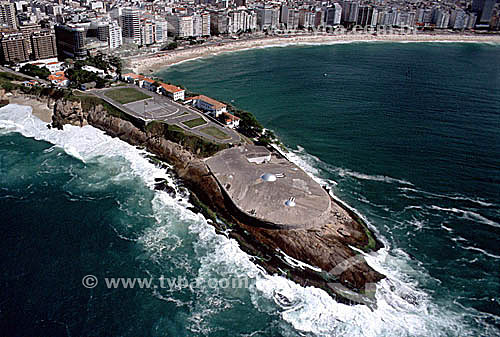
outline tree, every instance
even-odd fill
[[[166,46],[166,50],[173,50],[177,48],[178,46],[177,42],[172,42],[170,43]]]
[[[25,64],[20,70],[20,72],[30,76],[37,77],[43,79],[47,79],[50,74],[50,71],[45,67],[40,67],[30,64]]]
[[[109,62],[114,68],[115,66],[116,72],[117,74],[121,75],[122,71],[122,62],[120,58],[116,56],[114,56],[109,58]]]

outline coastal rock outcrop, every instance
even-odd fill
[[[383,246],[353,212],[332,200],[337,207],[332,208],[331,215],[328,222],[318,227],[303,229],[274,229],[258,226],[236,216],[224,194],[202,158],[188,151],[178,144],[164,138],[162,132],[156,126],[146,127],[111,115],[99,104],[84,111],[79,103],[62,100],[54,104],[53,127],[62,128],[63,124],[81,125],[89,124],[125,141],[133,145],[144,147],[159,159],[172,165],[177,176],[194,195],[195,199],[215,213],[225,224],[219,221],[211,221],[214,226],[238,241],[243,250],[256,257],[255,262],[262,266],[270,273],[279,273],[305,286],[317,286],[327,291],[338,300],[347,303],[370,303],[370,290],[366,288],[385,277],[371,268],[357,251],[350,246],[366,251],[375,250]]]

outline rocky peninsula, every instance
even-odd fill
[[[367,264],[360,251],[368,252],[378,250],[382,245],[362,220],[346,206],[339,203],[332,198],[328,213],[321,222],[297,228],[289,228],[274,227],[262,223],[256,218],[242,214],[236,207],[207,165],[203,154],[194,151],[177,139],[172,138],[167,125],[163,123],[150,123],[146,125],[141,121],[130,118],[122,118],[111,115],[100,103],[87,106],[76,100],[59,99],[53,106],[52,127],[61,128],[66,124],[82,126],[88,124],[131,144],[146,149],[155,156],[154,160],[160,165],[164,162],[170,164],[181,183],[191,191],[191,201],[210,221],[217,230],[237,240],[242,250],[255,257],[255,262],[263,267],[268,273],[282,275],[304,286],[315,286],[323,289],[338,301],[351,304],[373,304],[374,284],[385,277]],[[158,189],[169,189],[159,182]]]

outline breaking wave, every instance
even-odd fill
[[[157,226],[144,231],[136,241],[147,250],[153,262],[161,262],[164,256],[181,249],[185,245],[193,245],[199,268],[195,268],[190,260],[178,260],[178,267],[192,273],[198,278],[207,279],[215,275],[222,276],[233,275],[239,277],[246,276],[251,280],[248,289],[228,290],[199,289],[194,302],[182,302],[173,294],[154,292],[153,296],[163,301],[173,302],[178,306],[189,305],[193,307],[185,322],[187,330],[194,335],[210,335],[215,329],[207,323],[205,318],[234,306],[241,305],[242,298],[249,296],[252,310],[282,318],[282,323],[278,324],[279,333],[286,336],[306,335],[329,336],[439,336],[444,335],[477,336],[479,331],[473,331],[467,323],[474,320],[475,311],[459,312],[452,303],[436,303],[434,297],[420,288],[421,279],[432,279],[423,269],[410,263],[410,258],[402,251],[389,247],[372,254],[364,254],[367,261],[373,268],[388,276],[377,286],[376,307],[370,308],[362,305],[350,306],[335,302],[325,291],[312,287],[303,287],[283,277],[268,274],[254,264],[251,257],[241,250],[236,241],[216,233],[214,228],[201,215],[190,212],[188,198],[174,199],[164,192],[156,191],[152,204]],[[31,108],[23,106],[10,105],[0,109],[0,131],[5,132],[18,132],[25,136],[49,142],[61,148],[70,155],[84,162],[105,158],[120,157],[126,160],[128,173],[141,178],[148,187],[153,188],[155,178],[167,179],[172,186],[179,187],[173,178],[146,159],[147,153],[90,126],[81,127],[65,126],[63,131],[47,128],[44,123],[30,114]],[[314,163],[317,159],[300,150],[298,154],[291,151],[287,156],[323,184],[332,185],[330,181],[321,179]],[[338,172],[355,178],[407,185],[412,185],[407,181],[384,176],[375,176],[339,169]],[[194,235],[194,239],[174,225],[175,221],[188,224],[188,234]],[[492,335],[496,333],[490,326],[481,326],[481,332]]]

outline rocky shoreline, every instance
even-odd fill
[[[61,128],[66,124],[82,126],[88,124],[104,131],[111,136],[116,137],[133,145],[145,148],[159,160],[169,163],[182,184],[190,190],[192,203],[209,218],[217,230],[237,240],[242,250],[255,257],[255,262],[263,267],[268,273],[282,275],[304,286],[315,286],[323,289],[340,302],[352,304],[373,304],[374,284],[385,277],[371,268],[356,249],[367,252],[379,249],[382,245],[374,236],[359,217],[346,207],[331,199],[337,206],[332,212],[329,223],[316,227],[304,229],[274,229],[260,226],[249,219],[239,218],[232,208],[231,203],[224,194],[202,158],[188,151],[180,145],[165,138],[160,127],[155,126],[147,128],[133,121],[128,121],[109,115],[100,104],[84,110],[80,102],[60,100],[55,103],[52,118],[52,127]],[[169,191],[168,187],[158,181],[157,188]]]

